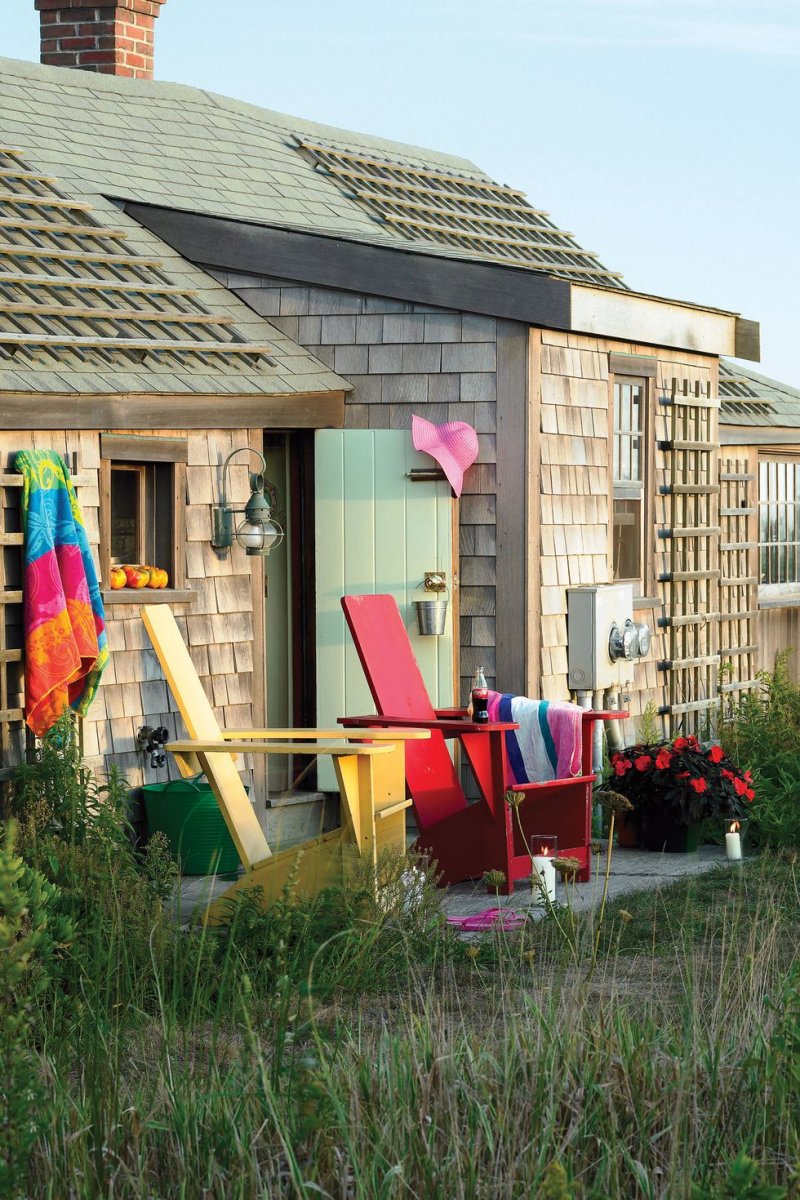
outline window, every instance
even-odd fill
[[[646,380],[626,379],[613,383],[613,493],[612,516],[612,572],[614,580],[644,580],[646,515],[645,490],[647,452],[645,439],[646,423],[645,411],[647,392]]]
[[[103,434],[101,438],[101,574],[103,588],[119,589],[112,575],[112,567],[128,564],[157,567],[167,571],[167,589],[180,589],[184,586],[185,498],[185,463],[188,456],[185,439]]]
[[[165,568],[172,576],[173,568],[173,503],[172,464],[160,463],[112,463],[110,471],[110,560],[112,564],[148,564]]]
[[[790,585],[800,583],[800,460],[772,460],[759,462],[759,529],[760,581],[762,585]]]

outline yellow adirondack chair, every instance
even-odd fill
[[[383,849],[405,850],[405,809],[410,806],[405,787],[405,740],[430,737],[428,731],[357,729],[315,730],[221,730],[169,605],[144,605],[140,613],[190,737],[167,745],[184,776],[201,771],[206,775],[244,866],[244,874],[206,909],[205,920],[213,925],[227,920],[230,900],[245,888],[260,888],[264,906],[278,897],[290,879],[295,879],[298,891],[312,895],[338,881],[359,856],[366,856],[374,864]],[[273,855],[234,762],[237,753],[332,755],[341,795],[342,827]]]

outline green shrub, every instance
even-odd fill
[[[761,1172],[759,1165],[741,1151],[729,1165],[726,1179],[715,1183],[710,1189],[696,1185],[692,1187],[692,1200],[785,1200],[788,1194],[786,1187],[762,1184],[759,1179]]]
[[[60,975],[63,952],[74,936],[71,923],[57,913],[59,891],[38,872],[26,866],[15,852],[16,824],[12,820],[0,834],[0,1196],[25,1195],[22,1181],[32,1147],[47,1122],[49,1107],[34,1052],[35,1034],[34,1005],[44,999]]]
[[[748,767],[754,774],[756,798],[748,815],[751,823],[749,835],[752,844],[758,846],[800,846],[800,687],[790,679],[788,664],[791,650],[777,655],[774,671],[759,673],[760,688],[757,692],[743,693],[738,701],[722,715],[719,732],[720,739],[728,755],[742,767]]]
[[[155,971],[170,978],[171,995],[180,993],[185,981],[174,974],[175,943],[178,933],[162,904],[174,892],[177,875],[163,838],[155,837],[141,856],[135,852],[128,815],[129,797],[125,778],[114,766],[103,781],[82,763],[75,720],[67,713],[38,744],[35,761],[17,770],[7,807],[20,824],[19,850],[25,860],[57,888],[59,911],[81,931],[65,969],[64,994],[50,1021],[71,1020],[75,1003],[81,1002],[150,1008],[159,1002]]]

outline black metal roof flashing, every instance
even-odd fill
[[[465,311],[559,329],[570,330],[570,281],[525,268],[430,253],[367,243],[359,240],[177,210],[130,202],[125,204],[126,213],[192,261],[211,268],[310,282],[320,286],[392,297],[399,300]]]

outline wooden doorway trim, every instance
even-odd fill
[[[252,682],[252,709],[254,726],[265,727],[267,718],[266,677],[265,601],[265,559],[253,556],[250,576],[253,613],[253,659]],[[256,812],[263,829],[266,817],[266,800],[268,796],[267,767],[267,757],[255,754],[252,767],[256,800],[255,804]],[[259,453],[263,452],[264,435],[262,429],[251,429],[248,434],[248,445]]]

